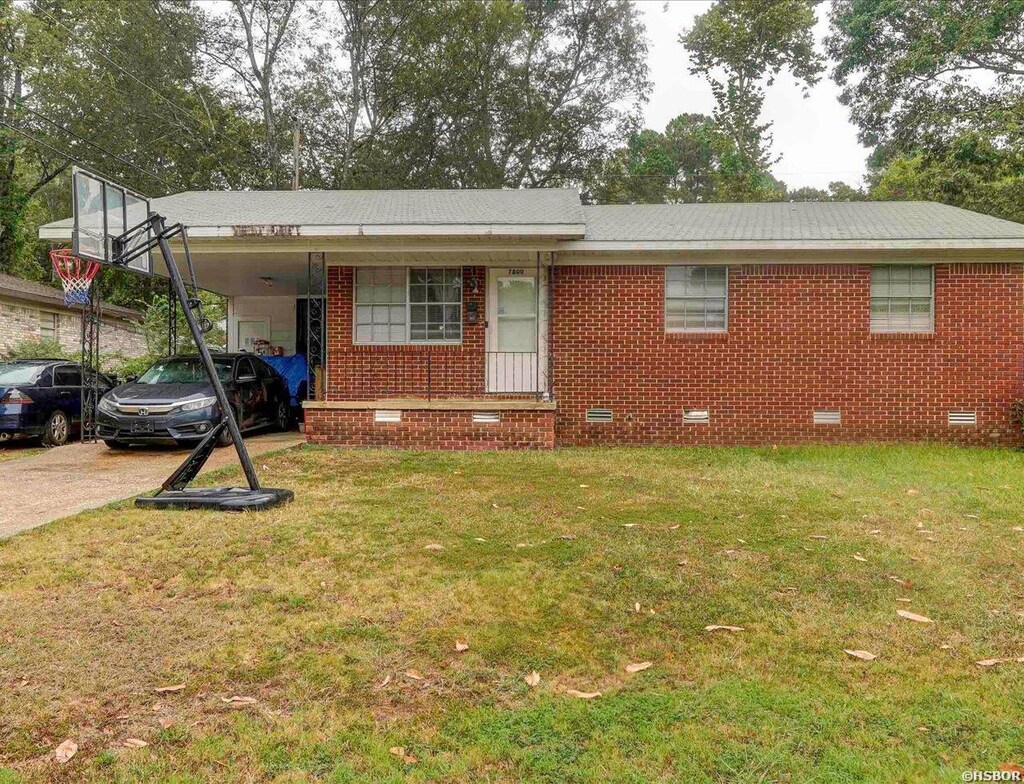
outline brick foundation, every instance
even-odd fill
[[[312,443],[362,447],[381,447],[432,450],[548,449],[554,447],[554,411],[501,411],[499,423],[479,424],[473,422],[473,410],[404,410],[400,423],[376,423],[373,410],[306,409],[306,437]]]

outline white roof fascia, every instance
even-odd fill
[[[696,241],[605,241],[569,240],[561,246],[562,250],[570,252],[677,251],[723,250],[730,251],[787,250],[903,250],[984,249],[1024,249],[1024,237],[1017,238],[967,239],[875,239],[797,240],[724,240]]]
[[[422,224],[384,225],[282,225],[208,226],[189,227],[189,238],[231,238],[346,237],[432,236],[437,237],[485,237],[496,236],[553,237],[584,237],[586,227],[581,224],[462,224],[432,225]],[[39,239],[71,240],[72,227],[40,228]]]

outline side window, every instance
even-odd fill
[[[728,292],[728,272],[726,266],[672,266],[665,269],[665,328],[667,332],[724,332],[727,328]]]
[[[62,365],[54,369],[54,375],[53,386],[58,387],[80,387],[82,382],[81,372],[79,366],[69,365]]]
[[[933,331],[934,285],[933,266],[891,265],[871,267],[870,332],[929,332]]]
[[[275,372],[269,364],[261,360],[253,360],[258,376],[263,380],[271,380],[275,377]]]
[[[238,361],[236,368],[236,380],[248,376],[256,376],[256,372],[252,360],[244,357]]]

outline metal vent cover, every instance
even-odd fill
[[[593,423],[607,423],[613,421],[613,414],[612,410],[603,408],[592,408],[586,410],[586,422]]]
[[[959,425],[977,425],[977,417],[976,412],[970,411],[950,411],[948,414],[948,424],[952,426]]]
[[[683,416],[684,423],[699,424],[708,424],[710,420],[710,412],[706,409],[684,409]]]
[[[401,421],[401,410],[374,410],[374,423],[396,423]]]
[[[813,410],[813,423],[816,425],[837,425],[841,423],[841,411],[837,410]]]
[[[499,412],[481,411],[475,411],[473,414],[473,422],[483,424],[492,424],[500,422],[500,416]]]

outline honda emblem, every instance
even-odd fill
[[[138,410],[139,415],[142,416],[148,416],[150,410],[146,407],[140,407]]]

